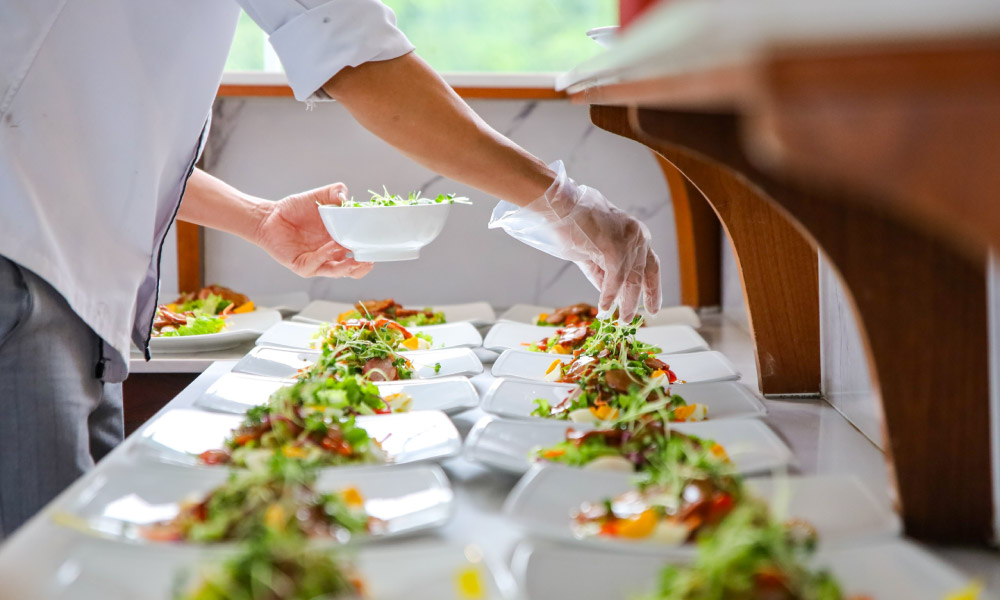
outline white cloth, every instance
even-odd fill
[[[41,276],[63,295],[75,312],[117,352],[117,366],[123,370],[131,340],[145,350],[156,300],[160,247],[199,151],[241,7],[268,33],[299,101],[314,97],[322,84],[344,67],[401,56],[414,48],[395,26],[394,13],[377,0],[32,0],[0,3],[0,254]]]

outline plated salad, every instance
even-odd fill
[[[176,600],[359,600],[365,596],[363,580],[338,554],[326,549],[308,545],[293,537],[283,538],[260,537],[248,544],[239,554],[218,564],[210,565],[190,584],[181,587]]]
[[[639,316],[630,324],[626,325],[607,320],[598,320],[589,325],[559,330],[554,338],[563,338],[568,329],[582,332],[566,345],[575,346],[573,360],[567,363],[557,358],[549,366],[544,378],[549,381],[576,384],[576,388],[560,403],[554,406],[544,399],[536,399],[533,416],[592,423],[635,419],[647,414],[657,413],[664,421],[684,422],[705,420],[708,408],[700,404],[687,404],[681,396],[671,393],[669,386],[678,380],[669,365],[653,355],[659,349],[635,340],[635,332],[642,322]],[[557,339],[554,348],[557,353],[567,353],[570,349]]]
[[[648,460],[645,471],[638,477],[636,489],[615,497],[581,505],[571,516],[575,535],[582,538],[599,536],[628,540],[648,540],[667,545],[680,545],[715,527],[736,507],[746,501],[757,501],[747,497],[741,479],[729,462],[720,458],[710,445],[695,443],[675,433]]]
[[[320,410],[325,414],[340,418],[351,416],[386,414],[410,411],[412,403],[412,397],[402,392],[382,396],[378,388],[367,377],[359,375],[348,375],[339,380],[333,377],[314,377],[300,380],[291,385],[280,388],[271,395],[267,404],[279,406],[285,403],[311,410]]]
[[[584,468],[643,472],[667,470],[675,467],[674,462],[682,456],[697,460],[706,465],[729,465],[729,459],[725,449],[715,442],[669,430],[661,419],[647,418],[628,423],[620,423],[610,428],[582,431],[571,428],[567,429],[564,440],[554,445],[535,449],[533,453],[533,459]]]
[[[598,319],[585,323],[558,328],[553,334],[540,341],[527,344],[528,351],[597,356],[607,349],[605,356],[624,351],[638,353],[661,352],[659,348],[636,340],[635,335],[644,322],[642,317],[636,316],[630,324],[619,323],[614,319]]]
[[[379,532],[384,524],[366,514],[363,497],[356,488],[351,487],[335,492],[320,492],[315,489],[316,472],[284,457],[275,456],[268,469],[233,471],[227,482],[202,497],[183,503],[177,517],[146,527],[142,532],[147,539],[158,541],[180,541],[206,543],[249,540],[264,535],[294,535],[346,542],[357,536]]]
[[[658,591],[641,600],[713,600],[718,599],[747,600],[841,600],[847,599],[833,575],[825,570],[812,568],[807,564],[815,549],[816,541],[815,533],[808,529],[786,526],[771,519],[766,506],[759,502],[746,502],[736,508],[711,532],[699,538],[697,557],[691,567],[669,566],[661,573]],[[863,597],[854,596],[852,600],[862,600]]]
[[[679,395],[672,393],[669,387],[671,375],[670,370],[656,369],[647,378],[637,374],[615,359],[601,362],[589,362],[590,368],[584,369],[576,381],[577,387],[561,402],[553,406],[543,397],[535,400],[536,407],[531,414],[538,417],[565,420],[582,423],[596,423],[634,420],[645,415],[656,414],[668,422],[691,422],[705,420],[708,416],[707,406],[700,404],[689,404]]]
[[[239,467],[263,467],[276,454],[299,460],[310,466],[329,466],[351,464],[382,463],[389,461],[378,442],[370,437],[364,429],[356,425],[354,415],[344,418],[340,409],[331,406],[340,402],[317,398],[316,404],[299,405],[295,399],[288,397],[251,408],[240,426],[233,431],[220,449],[208,450],[199,455],[199,460],[206,465],[228,464]]]
[[[341,313],[337,318],[338,324],[358,319],[374,319],[383,318],[392,320],[406,327],[434,325],[447,323],[444,313],[428,307],[420,310],[408,309],[399,304],[392,298],[380,300],[364,300],[356,303],[354,309]]]
[[[318,345],[322,354],[316,364],[302,374],[302,378],[318,376],[333,376],[339,379],[349,375],[363,375],[372,381],[388,381],[410,379],[413,375],[413,367],[409,360],[397,352],[402,351],[428,349],[433,340],[425,334],[413,334],[397,323],[388,319],[380,318],[374,320],[356,319],[340,324],[323,326],[318,335]]]
[[[641,385],[648,379],[663,378],[663,383],[670,384],[677,382],[677,376],[670,370],[669,365],[655,356],[658,348],[636,340],[635,335],[642,322],[642,317],[638,317],[629,324],[624,324],[609,320],[595,321],[589,336],[585,337],[579,348],[567,353],[575,357],[569,362],[564,363],[562,359],[555,359],[544,372],[544,380],[565,383],[576,383],[599,370],[623,372],[611,375],[613,381],[618,381],[616,388],[626,389],[633,383]]]
[[[473,204],[468,198],[458,196],[454,194],[440,194],[433,198],[423,197],[419,191],[411,193],[406,197],[389,193],[387,189],[383,187],[383,193],[368,190],[371,196],[369,200],[363,202],[359,202],[352,199],[338,206],[345,207],[370,207],[393,206],[404,206],[446,204]]]
[[[158,306],[154,317],[152,337],[174,337],[220,333],[225,327],[225,316],[251,312],[255,309],[254,303],[247,297],[223,286],[210,285],[197,292],[183,294],[173,302]]]

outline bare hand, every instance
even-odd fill
[[[373,267],[373,263],[360,263],[347,255],[350,251],[332,240],[320,217],[317,204],[339,204],[348,197],[347,187],[340,182],[287,197],[270,205],[257,230],[254,242],[265,250],[278,262],[302,277],[349,277],[358,279],[366,275]]]

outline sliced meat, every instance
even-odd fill
[[[558,331],[559,337],[557,343],[567,348],[575,348],[581,345],[591,335],[591,331],[587,325],[579,325],[581,326],[568,327]]]
[[[669,365],[661,360],[654,357],[649,357],[644,360],[646,366],[654,371],[659,369],[665,371],[669,369]]]
[[[394,317],[396,314],[396,310],[403,307],[396,304],[395,300],[391,298],[380,300],[366,300],[358,302],[355,306],[359,312],[373,316],[387,316]]]
[[[166,307],[161,305],[157,310],[154,321],[154,328],[158,329],[168,325],[187,325],[187,316],[184,314],[168,310]]]
[[[396,367],[394,366],[389,358],[372,358],[367,361],[363,368],[363,374],[367,376],[372,381],[391,381],[396,380],[398,376]]]
[[[580,356],[572,361],[565,375],[561,381],[567,383],[574,383],[586,374],[589,370],[593,368],[595,361],[594,357],[584,356]]]
[[[605,376],[605,380],[609,388],[619,392],[628,392],[631,385],[635,383],[626,370],[622,369],[614,369],[606,372]]]
[[[566,322],[568,316],[572,315],[578,317],[585,322],[589,322],[596,318],[598,311],[595,306],[584,303],[577,304],[556,308],[546,319],[546,323],[556,325],[561,324]]]

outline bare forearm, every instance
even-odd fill
[[[234,234],[251,241],[256,238],[257,230],[272,203],[248,195],[199,169],[195,169],[188,181],[178,215],[179,219]]]
[[[554,173],[541,161],[493,129],[474,113],[444,80],[413,52],[395,59],[368,63],[341,71],[323,87],[326,92],[344,105],[361,124],[411,158],[440,174],[468,184],[490,194],[522,206],[543,195],[554,179]]]

